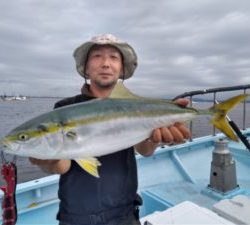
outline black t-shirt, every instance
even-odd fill
[[[109,211],[116,208],[125,207],[132,204],[136,197],[137,185],[137,171],[135,155],[133,147],[111,154],[99,157],[97,157],[101,164],[101,165],[98,169],[100,178],[93,177],[85,171],[73,160],[69,171],[60,177],[59,188],[59,199],[61,199],[58,217],[60,221],[75,223],[80,221],[74,221],[74,218],[79,218],[102,212]],[[77,95],[77,96],[61,100],[55,104],[55,108],[86,101],[93,99],[94,98],[86,95]],[[70,218],[70,221],[66,221],[62,218],[67,218]]]

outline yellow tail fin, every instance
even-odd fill
[[[91,157],[93,158],[89,157],[91,158],[79,159],[77,159],[75,160],[80,167],[93,176],[97,177],[98,178],[100,177],[98,171],[98,166],[102,165],[101,164],[97,158]]]
[[[211,121],[212,124],[218,129],[223,132],[226,136],[235,141],[238,141],[238,137],[235,134],[228,122],[226,118],[226,115],[231,109],[242,101],[246,99],[249,95],[247,94],[243,94],[231,98],[214,106],[210,108],[214,113],[214,115]]]

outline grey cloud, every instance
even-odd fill
[[[0,42],[0,95],[2,90],[8,91],[6,86],[19,92],[34,95],[54,95],[69,96],[78,92],[83,81],[76,71],[72,54],[74,49],[83,42],[92,36],[101,33],[112,33],[125,40],[135,47],[139,57],[139,66],[133,78],[126,82],[132,89],[142,95],[167,96],[174,96],[182,92],[197,89],[249,83],[250,60],[249,56],[250,48],[249,38],[250,34],[248,27],[250,20],[250,3],[246,0],[239,1],[229,0],[178,0],[172,1],[168,0],[152,1],[96,1],[42,0],[34,1],[30,0],[0,1],[0,31],[1,35]],[[31,85],[35,91],[31,91]]]

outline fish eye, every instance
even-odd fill
[[[23,133],[22,133],[20,134],[19,135],[19,140],[21,141],[25,141],[29,139],[29,136],[27,134]]]

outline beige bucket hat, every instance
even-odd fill
[[[94,37],[89,41],[84,43],[77,48],[75,50],[73,54],[76,64],[76,68],[79,74],[83,77],[88,79],[88,77],[85,73],[85,68],[88,56],[89,51],[93,45],[110,45],[118,49],[121,53],[123,57],[123,73],[125,73],[120,76],[121,79],[126,79],[130,78],[133,74],[137,66],[137,56],[133,48],[127,43],[118,39],[118,38],[110,34],[102,34],[104,35],[99,35]]]

